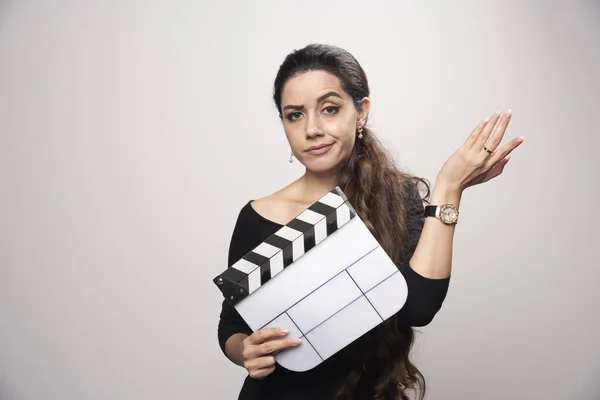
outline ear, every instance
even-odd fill
[[[364,97],[361,101],[359,106],[357,108],[357,120],[358,118],[357,124],[363,125],[363,127],[366,123],[370,110],[370,100],[368,97]]]

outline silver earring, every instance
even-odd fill
[[[289,163],[292,163],[293,161],[293,153],[290,153]]]
[[[364,127],[360,126],[358,128],[358,137],[359,139],[363,139],[363,135],[362,130],[363,132],[363,128]]]

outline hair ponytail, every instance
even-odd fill
[[[378,139],[370,130],[365,128],[362,139],[357,139],[352,153],[340,176],[339,184],[358,214],[386,252],[399,268],[407,267],[411,252],[411,242],[407,228],[407,215],[411,206],[416,201],[421,201],[418,190],[418,182],[424,183],[427,188],[427,198],[429,189],[426,181],[399,170],[396,166],[393,159]],[[414,388],[419,394],[419,398],[424,398],[426,384],[423,376],[411,362],[409,357],[415,333],[411,327],[400,325],[395,318],[390,318],[360,339],[350,351],[355,361],[352,372],[337,392],[337,399],[352,399],[352,395],[362,380],[374,387],[374,399],[388,400],[407,399],[402,388]]]

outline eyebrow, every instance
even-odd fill
[[[319,103],[332,96],[337,97],[341,99],[343,99],[341,95],[334,91],[331,91],[321,96],[317,99],[317,103]],[[284,110],[289,109],[302,110],[304,107],[300,105],[287,105],[282,109]]]

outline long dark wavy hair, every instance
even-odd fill
[[[354,147],[341,172],[338,184],[369,229],[399,268],[406,268],[411,255],[411,248],[406,216],[415,201],[427,200],[429,193],[429,185],[427,181],[399,169],[391,156],[371,130],[364,126],[362,139],[356,138]],[[352,400],[359,387],[367,386],[374,400],[409,400],[406,390],[414,390],[420,400],[425,396],[425,379],[416,366],[412,364],[409,357],[414,338],[414,328],[399,323],[392,317],[364,335],[347,348],[354,361],[348,376],[338,387],[335,398],[339,400]],[[321,44],[311,44],[289,54],[279,68],[274,84],[273,99],[281,115],[281,101],[283,86],[290,78],[305,72],[319,70],[329,72],[339,79],[343,90],[351,96],[358,110],[363,98],[371,95],[366,74],[354,56],[339,47]],[[425,194],[421,197],[420,183],[425,186]]]

